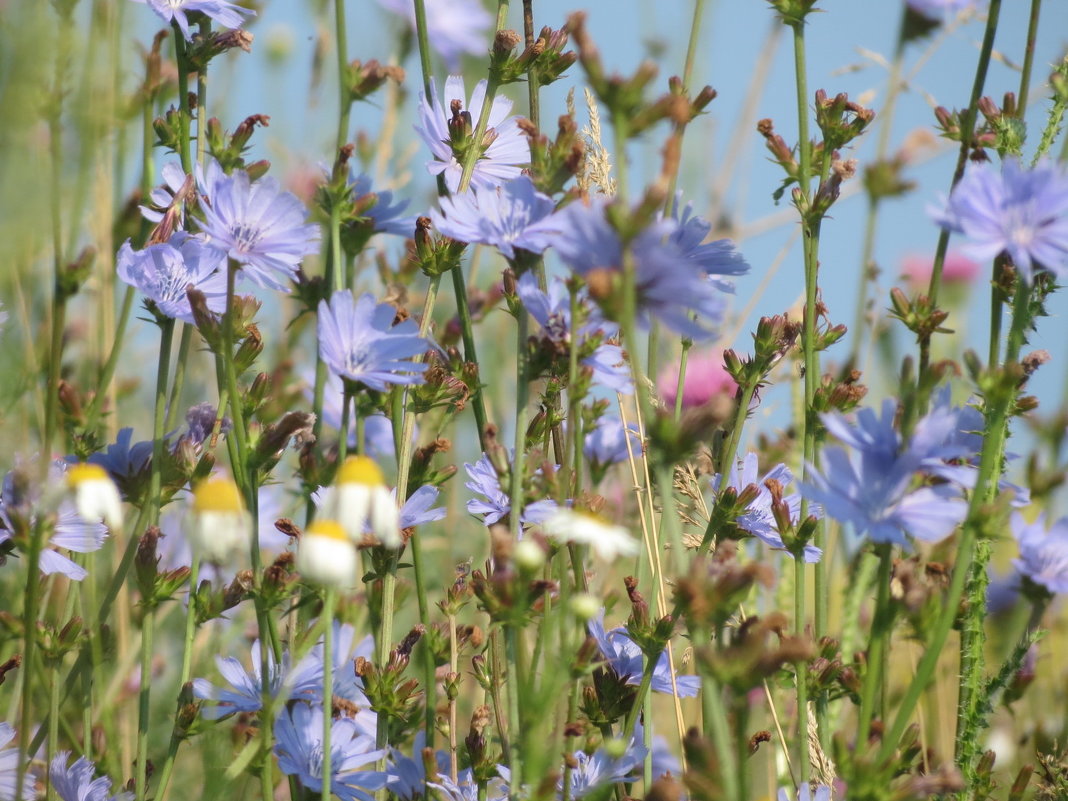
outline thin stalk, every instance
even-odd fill
[[[803,660],[796,663],[796,688],[798,708],[798,727],[796,744],[801,782],[802,786],[809,782],[810,764],[808,741],[808,698],[807,663]],[[795,578],[794,585],[795,630],[799,636],[803,636],[805,631],[806,585],[806,573],[804,560],[795,556],[794,561]]]
[[[335,25],[339,90],[339,117],[337,135],[337,144],[338,150],[347,142],[352,101],[347,80],[348,69],[347,46],[347,31],[345,17],[345,0],[335,0]]]
[[[324,588],[323,614],[326,622],[323,637],[323,718],[322,741],[323,762],[322,766],[321,801],[330,801],[332,793],[332,754],[331,741],[333,714],[332,710],[333,688],[333,672],[334,658],[333,625],[337,596],[337,590],[333,587]],[[343,0],[338,0],[338,7],[342,5]]]
[[[146,610],[142,623],[141,641],[139,703],[138,714],[137,758],[135,780],[135,801],[144,801],[146,795],[148,772],[148,748],[152,651],[155,626],[155,616],[153,610]]]
[[[98,376],[94,394],[86,410],[87,430],[94,429],[101,413],[103,401],[107,395],[109,386],[115,371],[120,353],[125,340],[125,333],[131,312],[136,290],[131,286],[126,286],[112,344],[109,354]]]
[[[487,130],[490,113],[500,82],[495,70],[491,70],[477,124],[471,140],[471,144],[466,153],[457,193],[462,194],[468,190],[476,163],[481,155],[481,146]],[[509,4],[509,0],[498,0],[498,9],[494,34],[502,30],[506,23]]]
[[[30,732],[33,721],[32,709],[37,641],[37,624],[39,613],[40,591],[46,579],[39,578],[40,558],[44,536],[44,519],[42,514],[33,525],[26,557],[27,567],[27,576],[24,593],[23,610],[23,642],[21,715],[18,738],[18,764],[16,770],[16,791],[23,787],[28,759],[40,745],[40,739],[47,730],[44,726],[40,727],[34,745],[30,740]]]
[[[528,69],[528,116],[535,130],[540,130],[540,83],[537,70],[536,61],[533,61]],[[531,47],[535,41],[533,11],[533,0],[523,0],[524,43],[527,48]],[[542,270],[540,278],[544,281],[544,274]]]
[[[523,734],[519,694],[520,684],[518,673],[519,645],[517,628],[513,625],[508,625],[505,630],[507,654],[506,664],[508,707],[509,742],[508,757],[511,776],[509,795],[513,801],[522,797],[521,789],[524,781],[522,752]]]
[[[430,51],[425,5],[425,0],[413,0],[415,19],[415,29],[425,96],[429,102],[432,97]]]
[[[171,318],[165,318],[159,322],[160,330],[160,346],[157,370],[153,424],[153,454],[150,469],[150,486],[148,500],[150,507],[149,522],[153,525],[158,523],[161,504],[161,477],[165,446],[164,439],[164,430],[166,411],[167,387],[175,321]]]
[[[193,172],[192,166],[190,143],[190,129],[189,124],[192,116],[189,104],[189,92],[188,79],[190,71],[187,57],[185,36],[176,22],[172,22],[172,35],[175,43],[176,59],[178,70],[178,96],[180,112],[179,137],[179,149],[178,153],[183,171],[188,175]]]
[[[526,436],[529,392],[527,342],[529,316],[524,308],[517,317],[516,387],[514,453],[511,470],[510,493],[510,528],[513,539],[518,540],[521,536],[521,520],[524,503],[523,483],[525,466]]]
[[[674,407],[674,419],[676,423],[681,419],[683,404],[683,399],[688,361],[688,355],[692,345],[692,340],[687,339],[683,339],[679,366],[679,370]]]
[[[575,322],[578,318],[579,311],[578,288],[569,282],[569,305],[572,328],[568,351],[568,421],[570,441],[564,451],[571,460],[564,465],[570,465],[570,498],[578,497],[583,461],[583,438],[580,407],[582,399],[577,390],[579,371],[578,354],[579,350],[578,333]]]
[[[450,271],[452,276],[454,292],[461,325],[461,336],[464,346],[464,360],[479,365],[473,332],[473,327],[462,270],[458,265]],[[486,432],[487,418],[482,387],[478,386],[474,390],[471,400],[476,424],[480,448],[484,453],[487,449]]]
[[[722,697],[723,689],[719,682],[704,666],[702,660],[697,660],[697,664],[702,677],[702,690],[701,694],[704,730],[707,736],[712,740],[720,766],[719,779],[723,786],[723,796],[729,801],[746,801],[740,797],[739,768],[735,763],[734,750],[731,746],[731,739],[726,708]],[[707,642],[707,636],[701,640]]]
[[[1020,119],[1024,118],[1028,104],[1030,84],[1035,52],[1035,48],[1042,0],[1032,0],[1030,9],[1029,22],[1025,47],[1024,61],[1021,69],[1020,86],[1017,96],[1017,112]]]
[[[961,145],[951,185],[951,191],[963,176],[972,144],[972,138],[978,111],[978,102],[982,94],[993,48],[1001,7],[1001,0],[990,0],[987,15],[987,23],[969,103],[961,118]],[[943,229],[939,236],[927,294],[933,308],[937,305],[943,270],[950,234],[948,230]],[[923,378],[930,365],[930,337],[923,337],[920,342],[920,355],[918,373],[918,386],[923,386]],[[926,398],[921,398],[917,411],[921,415],[926,412]]]
[[[207,68],[198,71],[197,84],[197,124],[196,163],[204,166],[205,158],[207,135],[206,124],[209,117],[207,110]],[[206,40],[211,34],[211,18],[205,17],[200,21],[199,28],[200,34]]]
[[[63,285],[64,260],[61,203],[63,195],[61,180],[64,156],[62,123],[63,101],[66,94],[65,81],[71,52],[70,41],[73,21],[69,15],[61,15],[58,46],[56,50],[52,108],[48,117],[49,139],[51,229],[53,257],[53,284],[51,336],[49,352],[43,444],[42,476],[46,476],[57,423],[58,387],[62,363],[67,295]]]
[[[49,695],[49,732],[46,749],[46,764],[51,766],[59,740],[59,704],[60,688],[57,664],[53,663],[48,666],[48,675],[50,680]],[[46,801],[55,801],[56,791],[51,779],[51,773],[49,770],[46,775]]]
[[[890,584],[892,568],[892,552],[889,544],[879,544],[878,590],[875,611],[867,655],[867,664],[861,698],[861,704],[856,741],[858,749],[863,749],[868,740],[875,708],[877,691],[886,678],[883,674],[884,660],[890,632]]]
[[[172,386],[167,406],[167,411],[163,431],[173,430],[177,422],[178,415],[191,346],[194,326],[183,322],[181,326],[181,335],[176,359]]]

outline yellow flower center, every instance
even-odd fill
[[[383,475],[377,464],[367,456],[350,456],[344,463],[338,472],[337,479],[337,484],[360,484],[370,486],[383,486],[385,483]]]
[[[105,469],[99,465],[86,463],[80,463],[68,467],[66,474],[68,484],[72,487],[77,487],[83,483],[99,481],[108,481],[109,477]]]
[[[325,520],[316,520],[308,526],[305,532],[305,537],[317,536],[342,541],[348,541],[348,537],[341,525],[337,521],[327,519]]]
[[[193,507],[196,512],[241,512],[244,508],[240,492],[235,482],[229,478],[221,477],[213,477],[201,482],[193,491]]]

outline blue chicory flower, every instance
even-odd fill
[[[128,488],[131,480],[135,479],[149,467],[153,452],[153,441],[144,441],[132,442],[133,427],[126,427],[119,430],[115,442],[108,445],[104,452],[98,452],[90,455],[86,461],[104,468],[123,494],[124,499],[129,500]],[[76,461],[76,457],[68,457],[68,461]]]
[[[215,720],[235,712],[255,712],[262,708],[263,686],[261,668],[261,643],[256,639],[251,648],[252,674],[248,672],[237,658],[215,656],[216,663],[220,673],[233,689],[219,689],[205,679],[193,679],[193,693],[195,697],[213,703],[202,707],[202,714],[206,719]],[[322,678],[321,658],[317,661],[310,655],[291,668],[288,651],[283,653],[281,664],[275,661],[272,653],[268,652],[268,672],[267,688],[271,699],[284,692],[289,699],[317,698],[321,692]]]
[[[189,323],[194,323],[192,310],[187,295],[187,287],[191,285],[204,294],[207,307],[212,311],[221,314],[225,309],[226,290],[225,257],[219,250],[208,246],[200,239],[178,231],[167,243],[154,244],[139,251],[133,250],[128,239],[121,247],[116,258],[117,275],[123,282],[135,288],[165,316]]]
[[[711,253],[697,249],[692,241],[692,231],[681,229],[679,221],[669,217],[655,221],[633,239],[631,246],[636,272],[636,287],[640,319],[646,325],[653,316],[676,332],[694,339],[708,339],[722,318],[725,308],[724,297],[712,275],[736,275],[741,268],[734,255],[726,251],[714,257]],[[574,202],[544,223],[545,230],[555,230],[553,245],[567,266],[584,278],[594,271],[623,271],[623,242],[606,215],[608,201],[604,198],[595,198],[589,203]]]
[[[587,624],[590,635],[596,640],[598,647],[612,672],[629,686],[639,686],[642,680],[643,670],[643,657],[641,649],[628,635],[625,627],[618,627],[606,632],[604,626],[604,610],[602,609],[598,617]],[[700,687],[700,677],[676,675],[673,689],[670,665],[667,652],[660,655],[652,676],[651,689],[656,692],[674,694],[676,689],[678,697],[695,697]]]
[[[645,757],[648,751],[636,736],[629,741],[621,755],[613,756],[603,744],[592,754],[577,750],[573,755],[577,764],[570,773],[570,798],[580,799],[600,788],[624,782],[633,782],[639,778]],[[558,796],[563,797],[564,785],[562,777],[557,784]]]
[[[628,460],[633,452],[634,457],[641,457],[642,447],[637,426],[633,423],[628,424],[625,430],[620,417],[605,415],[600,418],[594,428],[585,435],[583,452],[595,474],[601,473],[610,466]]]
[[[452,72],[459,71],[461,55],[484,55],[486,50],[486,34],[492,23],[492,18],[479,0],[425,0],[425,6],[428,40],[430,45],[445,63],[447,69]],[[416,25],[414,7],[410,0],[377,0],[381,6],[395,13],[404,15],[413,31]]]
[[[377,304],[372,294],[363,294],[357,301],[349,290],[341,290],[333,294],[329,302],[319,301],[318,334],[321,357],[333,374],[378,391],[386,391],[390,384],[410,385],[423,383],[427,364],[410,361],[411,357],[424,354],[431,344],[418,335],[418,326],[414,320],[406,320],[394,326],[396,309],[387,303]]]
[[[362,770],[363,766],[374,762],[386,754],[386,750],[375,750],[375,734],[362,731],[353,718],[341,717],[333,720],[330,734],[331,756],[330,790],[343,801],[373,801],[374,792],[385,787],[388,774],[374,770]],[[321,793],[323,777],[323,708],[298,702],[280,714],[275,723],[276,744],[274,750],[281,771],[287,775],[295,775],[306,790],[315,793]]]
[[[172,161],[164,164],[161,169],[161,173],[164,183],[160,186],[154,187],[150,192],[151,205],[140,205],[140,209],[143,217],[153,223],[159,223],[164,219],[165,213],[172,205],[175,197],[184,186],[187,176],[179,162]],[[184,226],[184,207],[178,209],[177,226],[180,228]]]
[[[537,191],[529,176],[521,175],[499,186],[472,187],[469,191],[440,198],[441,210],[432,209],[429,216],[437,229],[443,234],[461,242],[482,244],[497,247],[506,258],[515,259],[517,249],[541,254],[550,244],[550,236],[537,225],[553,212],[555,204],[551,198]]]
[[[436,782],[429,782],[428,786],[439,791],[444,801],[480,801],[479,785],[474,779],[472,769],[468,768],[458,772],[456,782],[447,774],[439,772]],[[489,781],[486,787],[485,801],[503,801],[509,797],[510,770],[502,765],[498,765],[497,770],[499,775]]]
[[[889,398],[883,405],[881,419],[870,409],[861,409],[854,425],[838,414],[821,415],[827,430],[851,450],[834,447],[823,450],[823,471],[810,471],[811,482],[799,484],[801,495],[821,505],[826,514],[853,527],[853,539],[866,535],[874,542],[908,545],[908,536],[934,544],[949,536],[966,515],[967,506],[956,481],[913,488],[913,482],[920,475],[942,473],[943,459],[958,453],[956,418],[942,410],[935,411],[946,427],[932,425],[922,419],[916,426],[917,435],[902,447],[901,437],[893,426],[897,403]]]
[[[1047,269],[1063,281],[1068,275],[1068,174],[1062,166],[1048,161],[1029,169],[1022,166],[1017,158],[1005,158],[1000,170],[989,164],[971,165],[942,208],[930,208],[931,217],[943,228],[963,234],[971,240],[962,250],[973,258],[989,261],[1004,252],[1011,258],[1025,284],[1032,284],[1036,270]]]
[[[786,548],[772,510],[773,496],[767,485],[767,481],[777,481],[784,490],[793,482],[793,473],[783,464],[779,464],[770,469],[763,477],[758,477],[758,455],[749,451],[739,465],[737,461],[731,469],[727,485],[739,492],[751,485],[758,487],[759,493],[743,513],[735,521],[740,528],[752,534],[772,548],[794,556]],[[797,493],[784,493],[782,498],[789,509],[791,521],[799,522],[801,501],[801,495]],[[807,563],[817,563],[822,558],[822,550],[814,545],[805,545],[802,560]],[[722,477],[717,474],[713,479],[713,487],[718,493],[722,488]],[[809,513],[819,516],[819,508],[809,507]]]
[[[465,463],[465,468],[470,479],[464,486],[476,493],[483,495],[485,499],[473,498],[466,503],[467,511],[474,515],[484,515],[483,521],[488,527],[510,514],[511,502],[508,494],[502,490],[499,477],[487,454],[483,454],[475,464]],[[558,509],[558,505],[550,498],[525,505],[520,516],[520,522],[530,524],[539,524],[544,522]]]
[[[94,779],[95,768],[94,763],[84,757],[80,757],[72,765],[67,764],[71,755],[69,751],[60,751],[54,757],[49,768],[49,776],[52,787],[62,801],[129,801],[134,798],[134,793],[126,791],[111,794],[112,780],[103,776]],[[0,798],[10,798],[5,795],[0,788]]]
[[[1017,540],[1020,556],[1012,562],[1019,574],[1052,593],[1068,593],[1068,517],[1060,518],[1046,529],[1045,516],[1041,515],[1029,525],[1020,514],[1014,514],[1011,523],[1013,536]]]
[[[415,128],[435,157],[427,165],[428,172],[434,175],[442,175],[450,191],[454,192],[458,189],[463,169],[451,145],[450,123],[468,128],[473,132],[478,124],[488,81],[483,80],[476,84],[468,104],[462,75],[449,75],[445,85],[443,105],[438,102],[435,85],[431,78],[431,98],[420,95],[420,124]],[[490,108],[486,131],[493,132],[493,139],[475,163],[470,187],[480,189],[496,186],[521,175],[521,166],[530,162],[529,142],[518,126],[517,117],[508,117],[513,102],[502,94],[497,94]],[[460,111],[453,111],[453,102],[459,103]]]
[[[723,292],[734,293],[734,283],[719,276],[739,276],[750,272],[750,266],[738,250],[734,242],[725,238],[706,243],[705,241],[712,229],[711,223],[693,213],[692,203],[679,210],[682,193],[677,192],[672,208],[671,218],[678,226],[668,239],[677,247],[680,255],[702,270],[716,288]]]
[[[286,292],[290,291],[282,280],[295,278],[298,266],[306,255],[318,252],[319,226],[305,223],[308,211],[292,193],[283,190],[275,179],[266,176],[253,182],[244,170],[234,170],[231,175],[226,175],[216,161],[211,159],[205,172],[198,170],[198,185],[203,198],[200,205],[205,217],[199,224],[208,244],[224,253],[242,266],[242,274],[259,286]]]
[[[358,202],[363,198],[373,194],[375,199],[373,204],[360,213],[370,220],[374,231],[407,237],[411,237],[414,231],[417,217],[410,215],[404,217],[403,213],[411,202],[407,200],[393,202],[393,192],[389,190],[372,191],[371,180],[368,175],[350,173],[349,182],[354,200]]]
[[[200,12],[227,28],[238,28],[244,21],[244,16],[255,15],[254,11],[247,9],[227,0],[132,0],[135,2],[148,5],[154,13],[168,24],[177,23],[187,41],[192,41],[193,33],[186,13]]]
[[[584,349],[586,340],[602,340],[589,354],[580,358],[580,364],[591,369],[594,382],[621,394],[633,394],[633,384],[630,369],[619,345],[604,340],[617,336],[618,326],[603,319],[595,309],[589,308],[584,294],[580,299],[580,306],[586,313],[586,321],[578,330],[580,350]],[[558,346],[568,346],[572,335],[569,293],[564,281],[555,276],[549,279],[546,292],[541,290],[534,275],[528,271],[518,279],[516,290],[526,309],[539,324],[547,337]]]
[[[62,549],[79,553],[89,553],[99,550],[108,536],[107,526],[100,520],[87,520],[79,514],[73,501],[68,499],[60,502],[56,510],[55,524],[47,547],[42,550],[39,559],[39,568],[44,575],[59,573],[74,581],[82,581],[88,574],[85,569],[56,549]],[[18,514],[34,526],[36,513],[33,507],[38,499],[32,487],[27,494],[18,489],[15,473],[12,471],[5,475],[0,493],[0,544],[12,538],[11,532],[16,529],[9,514]],[[54,461],[49,471],[48,484],[53,485],[64,483],[67,464]]]
[[[423,758],[423,751],[425,747],[425,733],[421,728],[415,735],[412,750],[413,757],[391,746],[387,769],[387,786],[390,792],[403,801],[411,801],[423,795],[426,782],[425,764]],[[435,753],[437,772],[445,775],[449,769],[449,754],[439,749]]]
[[[22,786],[18,789],[19,751],[17,747],[6,748],[15,738],[16,733],[13,727],[5,722],[0,722],[0,799],[7,801],[31,801],[36,798],[33,776],[28,770],[24,772]]]
[[[446,507],[433,507],[439,496],[440,492],[438,487],[431,485],[424,485],[411,494],[407,499],[399,512],[400,529],[414,528],[420,525],[442,519],[447,515]],[[393,489],[394,499],[397,491]]]

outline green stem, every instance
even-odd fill
[[[802,786],[809,781],[810,764],[808,741],[808,695],[807,662],[803,660],[796,663],[796,685],[798,709],[798,727],[796,744],[798,761]],[[795,573],[794,590],[795,622],[795,630],[800,637],[805,635],[806,582],[806,573],[804,560],[796,555],[793,560]]]
[[[972,138],[978,111],[978,102],[982,94],[993,48],[1001,6],[1001,0],[991,0],[988,8],[987,23],[968,107],[961,116],[961,144],[951,186],[951,191],[963,176],[973,142]],[[937,305],[943,270],[950,234],[948,230],[943,229],[938,239],[929,287],[927,294],[932,308]],[[918,374],[918,386],[924,386],[924,377],[930,363],[930,336],[920,339],[920,356]],[[922,415],[926,412],[926,399],[922,397],[917,412]]]
[[[692,345],[692,340],[687,339],[683,339],[679,366],[679,370],[674,407],[674,419],[677,423],[681,418],[686,375],[688,362],[688,355]]]
[[[16,771],[16,790],[23,787],[28,760],[40,745],[40,739],[48,729],[40,727],[34,745],[30,741],[30,732],[33,721],[32,711],[37,640],[40,594],[45,579],[39,577],[41,551],[45,534],[45,518],[41,514],[33,525],[26,557],[27,573],[23,606],[23,641],[21,714],[18,737],[18,749],[19,759]]]
[[[473,327],[463,273],[460,266],[456,266],[451,271],[455,297],[461,325],[461,335],[464,346],[464,361],[479,365],[473,332]],[[472,393],[471,401],[476,424],[480,448],[484,453],[487,449],[486,433],[487,417],[479,370],[479,384]]]
[[[187,57],[185,36],[176,22],[172,22],[172,33],[175,45],[178,74],[178,96],[180,112],[179,135],[179,155],[183,171],[188,175],[193,172],[192,166],[190,143],[190,123],[192,115],[189,105],[189,92],[188,79],[190,71]],[[198,135],[200,134],[198,123]]]
[[[718,778],[723,786],[723,797],[729,801],[748,801],[740,796],[741,786],[738,779],[739,773],[745,767],[736,765],[734,750],[731,746],[731,737],[727,711],[722,697],[723,687],[705,666],[703,660],[698,659],[697,664],[702,677],[702,689],[701,693],[704,730],[713,743],[720,767]],[[702,641],[708,642],[706,635]]]
[[[333,671],[334,659],[333,624],[338,590],[332,586],[324,589],[324,598],[322,615],[325,619],[323,658],[323,718],[322,741],[323,762],[322,766],[321,801],[330,801],[332,793],[332,756],[331,739],[332,727]],[[343,0],[338,0],[338,7],[342,4]]]
[[[527,417],[529,394],[527,341],[528,323],[528,314],[523,309],[517,318],[516,387],[514,447],[510,479],[510,528],[513,540],[517,541],[521,536],[521,518],[524,506],[523,480],[525,468]]]
[[[46,750],[46,764],[51,766],[59,741],[59,724],[60,688],[58,672],[58,664],[50,663],[48,667],[48,676],[50,680],[49,695],[49,731]],[[49,770],[46,782],[46,795],[47,801],[55,801],[56,793]]]
[[[151,508],[149,519],[151,525],[158,524],[161,504],[161,480],[165,446],[164,439],[167,391],[167,385],[175,322],[172,318],[165,318],[159,322],[160,330],[160,345],[156,383],[153,423],[153,455],[150,467],[150,488],[147,502]]]
[[[413,0],[416,35],[425,96],[429,104],[432,100],[432,88],[431,84],[432,72],[430,61],[430,50],[425,5],[425,0]]]
[[[1020,86],[1017,98],[1017,115],[1022,120],[1025,115],[1029,97],[1029,91],[1035,52],[1035,48],[1042,0],[1032,0],[1030,9],[1029,20],[1025,49],[1024,61],[1021,69]]]
[[[890,586],[892,567],[892,551],[890,545],[885,543],[876,546],[879,553],[878,584],[877,599],[867,655],[867,665],[862,689],[861,704],[856,742],[858,749],[864,749],[868,740],[875,708],[877,691],[886,678],[882,673],[892,617],[892,611],[890,607]]]
[[[181,323],[181,334],[170,395],[168,402],[164,431],[173,430],[178,421],[178,414],[181,407],[181,400],[192,342],[192,335],[196,327],[186,323]]]
[[[514,801],[522,797],[521,789],[523,785],[523,733],[520,698],[520,683],[518,674],[519,645],[517,628],[513,625],[507,625],[505,630],[507,654],[506,665],[508,705],[509,743],[508,757],[511,774],[509,797]]]
[[[155,627],[154,612],[146,608],[141,631],[140,687],[139,693],[137,752],[135,783],[135,801],[144,801],[146,795],[148,771],[148,747],[153,636]]]
[[[108,357],[97,379],[95,391],[86,411],[86,428],[90,431],[94,430],[102,410],[102,404],[115,371],[122,346],[125,341],[125,333],[132,308],[135,292],[133,286],[126,286],[112,344]]]
[[[348,140],[348,131],[352,100],[346,78],[348,73],[347,42],[347,33],[345,17],[345,0],[335,0],[335,21],[338,75],[339,85],[339,118],[337,134],[337,146],[339,150]]]
[[[475,165],[482,152],[481,144],[485,136],[491,109],[500,82],[495,70],[491,70],[488,79],[479,118],[468,149],[466,153],[457,192],[461,194],[467,191],[470,185]],[[509,0],[498,0],[498,9],[494,34],[502,30],[505,26],[507,19]]]

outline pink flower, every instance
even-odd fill
[[[734,379],[726,372],[723,362],[723,350],[717,349],[712,351],[692,351],[688,357],[683,389],[682,406],[688,408],[703,405],[719,394],[733,396],[737,389]],[[669,407],[673,407],[676,400],[679,375],[679,364],[673,364],[660,373],[657,383],[659,394]]]
[[[942,276],[945,284],[962,286],[973,283],[979,274],[980,268],[978,264],[958,251],[949,251],[945,257]],[[933,265],[933,255],[908,254],[902,261],[901,276],[906,278],[913,289],[925,291],[929,286]]]

